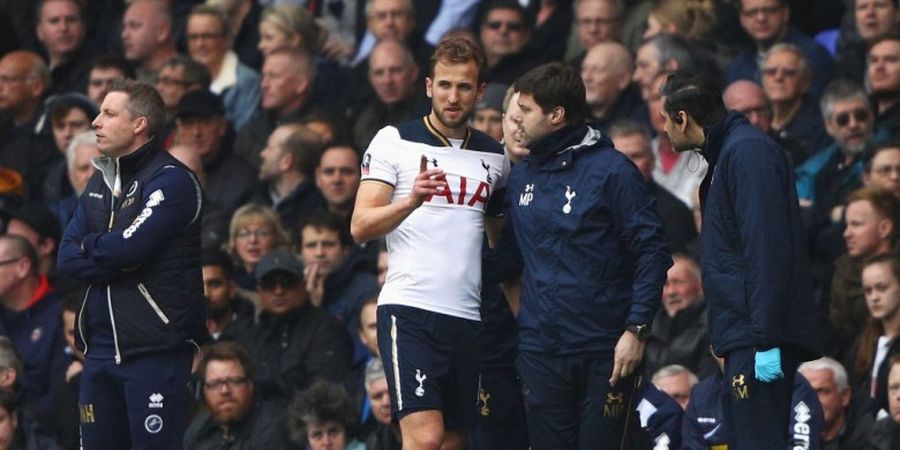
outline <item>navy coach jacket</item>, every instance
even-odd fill
[[[618,340],[628,324],[650,324],[660,304],[661,290],[672,260],[665,244],[662,222],[658,215],[654,198],[637,169],[626,156],[614,149],[610,140],[587,123],[558,130],[532,146],[530,155],[512,168],[507,187],[507,224],[497,250],[484,263],[485,283],[501,281],[515,275],[523,268],[521,309],[518,317],[520,349],[556,355],[611,355]]]
[[[133,153],[114,159],[104,155],[93,160],[97,170],[90,179],[61,241],[58,262],[60,274],[78,278],[89,284],[76,324],[76,342],[86,355],[114,359],[119,363],[132,356],[189,349],[193,345],[200,345],[210,338],[205,326],[206,306],[203,291],[200,258],[200,220],[202,195],[198,181],[187,168],[159,146],[154,138]]]
[[[764,349],[788,346],[799,352],[802,362],[819,356],[818,317],[812,294],[807,258],[793,173],[784,150],[769,137],[750,124],[740,113],[730,112],[724,119],[706,130],[706,141],[701,152],[710,165],[700,190],[703,219],[700,241],[703,285],[707,301],[710,342],[719,356],[736,349],[751,347]]]

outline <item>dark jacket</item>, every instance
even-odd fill
[[[350,366],[352,351],[350,337],[340,323],[322,310],[307,304],[278,317],[263,311],[248,338],[246,343],[255,367],[257,390],[266,399],[283,398],[307,387],[319,377],[338,384],[343,381]]]
[[[667,246],[673,252],[689,253],[691,248],[696,245],[698,234],[692,210],[673,194],[651,179],[648,183],[651,192],[656,199],[658,211],[663,223]]]
[[[191,422],[184,435],[184,448],[192,450],[252,450],[256,449],[279,450],[290,448],[287,426],[287,413],[285,405],[272,402],[264,402],[255,397],[253,406],[248,415],[231,427],[224,427],[217,422],[208,411],[204,410]]]
[[[48,431],[44,429],[38,421],[26,411],[18,411],[18,425],[15,436],[15,444],[9,450],[60,450],[59,446]]]
[[[791,121],[776,132],[781,140],[797,142],[798,146],[806,151],[806,156],[814,154],[828,147],[834,141],[826,132],[823,116],[818,104],[818,98],[807,95],[803,98],[801,106]]]
[[[702,151],[710,167],[700,187],[703,222],[700,241],[704,291],[707,300],[710,340],[717,354],[724,355],[732,350],[749,347],[765,348],[790,346],[798,350],[803,361],[815,358],[820,352],[819,325],[809,279],[807,257],[792,169],[785,153],[773,140],[751,125],[741,113],[730,112],[722,120],[705,130],[706,138]]]
[[[732,394],[723,392],[725,384],[722,374],[719,372],[703,380],[692,388],[690,401],[686,410],[682,426],[682,449],[687,450],[707,450],[714,446],[726,444],[726,431],[723,423],[722,396]],[[824,413],[816,393],[802,375],[797,374],[794,378],[788,433],[788,448],[819,449],[821,445],[821,435],[824,425]]]
[[[65,353],[66,347],[63,328],[60,323],[61,303],[59,296],[54,292],[45,275],[40,275],[40,284],[32,296],[32,303],[24,310],[16,312],[0,306],[0,316],[5,336],[9,337],[22,359],[23,371],[18,378],[23,390],[25,404],[39,415],[50,415],[56,406],[51,390],[52,377],[59,372],[63,372],[71,359]]]
[[[227,240],[231,217],[236,209],[248,202],[253,195],[256,186],[258,175],[246,161],[233,153],[232,144],[234,137],[233,131],[229,129],[217,153],[211,158],[203,163],[206,180],[204,191],[207,201],[204,205],[202,233],[203,246],[206,248],[217,247]]]
[[[159,148],[155,138],[132,153],[119,158],[99,157],[93,162],[98,169],[89,181],[73,217],[66,229],[60,247],[58,262],[60,274],[82,280],[89,284],[76,326],[76,342],[85,354],[91,354],[90,342],[96,338],[104,351],[95,356],[114,356],[117,361],[142,354],[187,349],[208,339],[200,260],[200,238],[201,192],[199,184],[190,171],[168,153]],[[116,185],[117,173],[120,179],[118,196],[114,196],[111,187]]]
[[[813,97],[818,98],[831,78],[835,69],[835,65],[832,57],[824,47],[792,26],[789,26],[787,32],[780,42],[788,43],[799,47],[809,63],[813,76],[810,93]],[[759,53],[755,45],[751,47],[746,49],[734,57],[726,70],[726,84],[743,79],[751,80],[761,84],[761,74],[759,64]]]
[[[705,302],[701,299],[696,299],[694,303],[679,312],[673,317],[669,317],[664,308],[660,308],[652,324],[651,333],[646,342],[644,358],[644,374],[649,379],[656,370],[671,364],[677,364],[687,367],[701,378],[714,374],[718,369],[715,361],[709,353],[709,340],[707,326],[707,316]]]
[[[859,448],[869,450],[895,450],[900,449],[900,427],[895,423],[891,417],[886,417],[876,421],[871,431],[864,444],[860,445]]]
[[[662,287],[672,260],[664,242],[663,229],[654,200],[643,177],[627,157],[614,149],[610,140],[594,127],[583,124],[559,129],[531,147],[531,154],[512,168],[507,187],[508,202],[507,225],[496,252],[485,263],[486,285],[497,281],[491,272],[506,267],[515,269],[518,261],[524,262],[521,309],[518,316],[520,349],[556,355],[579,354],[612,355],[614,347],[628,324],[650,324],[660,303]]]
[[[641,428],[645,431],[651,443],[650,447],[654,449],[682,449],[682,433],[684,412],[679,404],[672,398],[651,383],[644,383],[641,387],[640,400],[635,408],[639,414]]]
[[[300,233],[300,223],[304,218],[312,213],[325,210],[327,206],[326,200],[315,184],[314,178],[310,177],[300,183],[288,194],[279,200],[278,204],[273,204],[269,183],[265,183],[259,188],[251,201],[273,207],[281,219],[282,225],[294,242],[298,244]]]

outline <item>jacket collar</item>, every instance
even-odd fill
[[[530,151],[529,155],[525,156],[524,160],[541,166],[542,170],[552,171],[565,169],[571,166],[574,153],[593,146],[598,143],[602,146],[613,146],[609,138],[601,133],[599,127],[586,123],[575,125],[568,125],[551,133],[529,147]]]
[[[742,114],[735,111],[730,111],[719,121],[708,127],[704,127],[705,142],[701,147],[701,153],[712,167],[718,160],[725,137],[737,126],[748,121]]]
[[[116,197],[118,196],[121,190],[122,179],[134,173],[148,161],[157,154],[159,148],[158,141],[154,135],[151,139],[133,152],[123,156],[118,157],[114,157],[103,155],[96,157],[92,160],[94,167],[100,171],[106,184]]]

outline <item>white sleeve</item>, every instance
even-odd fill
[[[394,127],[389,126],[381,129],[371,141],[363,157],[361,165],[361,180],[370,180],[379,181],[390,185],[396,187],[399,175],[399,169],[396,157],[396,150],[398,147],[399,134]]]

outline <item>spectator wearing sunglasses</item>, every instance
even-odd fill
[[[275,450],[287,448],[288,436],[285,408],[275,403],[264,401],[256,394],[253,369],[246,348],[234,342],[220,342],[213,345],[206,351],[199,370],[202,382],[202,398],[206,408],[191,423],[185,435],[184,448],[197,450],[262,448]]]
[[[294,392],[306,389],[316,378],[341,383],[350,365],[352,350],[350,336],[341,324],[325,311],[312,305],[303,278],[303,269],[299,260],[289,251],[280,249],[267,253],[256,266],[255,272],[262,311],[257,322],[245,340],[252,356],[258,391],[267,399],[284,398]]]
[[[804,211],[805,224],[810,241],[810,258],[814,284],[826,294],[831,290],[833,261],[846,250],[842,235],[844,228],[843,218],[846,202],[850,193],[862,186],[865,156],[871,153],[872,146],[883,140],[885,134],[875,131],[873,110],[867,94],[859,84],[841,78],[829,84],[821,98],[820,105],[826,129],[834,143],[808,159],[796,169],[796,185],[801,206]],[[835,345],[841,346],[840,341],[834,341]]]
[[[796,141],[803,154],[801,160],[823,149],[830,144],[830,139],[825,130],[823,119],[816,101],[809,93],[812,77],[808,60],[800,49],[790,44],[782,43],[773,46],[766,54],[762,64],[762,87],[772,107],[771,132],[780,139]]]
[[[490,3],[484,10],[480,28],[480,41],[487,60],[487,68],[484,81],[510,84],[530,69],[542,63],[529,52],[524,51],[531,35],[531,28],[524,10],[517,1],[499,0]]]

